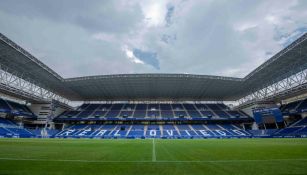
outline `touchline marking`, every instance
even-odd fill
[[[156,162],[156,157],[155,144],[155,140],[153,137],[153,143],[152,141],[153,146],[152,151],[152,162]]]
[[[37,161],[56,162],[72,162],[91,163],[227,163],[246,162],[269,162],[276,161],[274,162],[291,161],[307,161],[307,158],[297,159],[260,159],[234,160],[208,160],[190,161],[180,160],[176,161],[168,160],[145,161],[147,160],[141,161],[119,161],[113,160],[115,161],[91,160],[85,160],[61,159],[45,159],[25,158],[10,158],[0,157],[0,160],[15,161]]]

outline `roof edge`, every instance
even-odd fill
[[[0,34],[0,40],[1,40],[6,43],[17,51],[19,52],[28,58],[35,63],[48,72],[56,78],[61,81],[65,80],[58,74],[53,70],[50,68],[45,64],[39,60],[20,46],[1,33]]]
[[[289,51],[290,51],[298,45],[307,39],[307,33],[304,33],[303,35],[289,45],[285,48],[280,51],[266,61],[256,68],[242,79],[247,80],[257,73],[259,72],[267,66],[271,64],[279,58],[285,54]]]
[[[241,78],[232,77],[220,76],[209,75],[191,74],[179,74],[173,73],[175,74],[169,73],[144,73],[136,74],[138,73],[134,74],[118,74],[98,75],[90,76],[78,77],[68,78],[64,79],[64,82],[66,82],[80,81],[89,80],[101,79],[112,78],[146,78],[150,77],[153,78],[155,77],[160,78],[158,77],[172,78],[172,77],[176,78],[180,77],[185,78],[197,78],[216,79],[234,81],[240,81],[244,80]]]

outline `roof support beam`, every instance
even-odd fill
[[[22,78],[23,76],[10,73],[9,72],[8,68],[0,64],[0,88],[1,90],[10,92],[14,94],[19,95],[22,97],[26,97],[30,99],[33,99],[33,101],[49,101],[56,100],[63,103],[68,104],[69,100],[52,92],[45,89],[37,85],[29,80],[26,80]]]
[[[259,90],[255,91],[252,93],[238,100],[240,106],[241,105],[252,102],[257,101],[269,100],[277,96],[282,96],[286,94],[288,94],[292,92],[297,91],[298,87],[301,90],[307,90],[307,86],[305,86],[307,83],[307,69],[305,69],[293,75],[278,82],[272,84]]]

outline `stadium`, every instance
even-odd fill
[[[0,33],[0,174],[307,174],[307,33],[304,33],[242,78],[228,76],[179,73],[141,73],[111,74],[65,78],[27,50],[5,35]]]

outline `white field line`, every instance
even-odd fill
[[[13,161],[36,161],[55,162],[72,162],[91,163],[231,163],[250,162],[273,162],[292,161],[307,161],[307,159],[305,158],[299,159],[301,158],[295,159],[257,159],[235,160],[205,160],[193,161],[177,160],[179,161],[173,160],[175,161],[169,160],[159,160],[154,162],[152,161],[145,161],[147,160],[141,161],[119,161],[113,160],[115,161],[111,161],[105,160],[107,161],[99,160],[88,160],[60,159],[45,159],[25,158],[10,158],[0,157],[0,160]]]
[[[153,144],[152,149],[152,162],[156,162],[156,157],[155,144],[155,140],[153,137],[153,139],[152,146]]]

